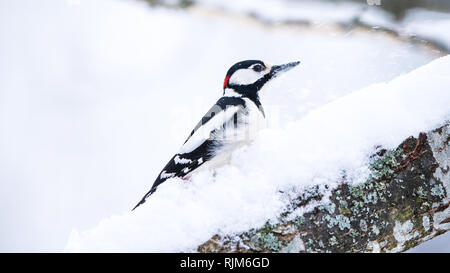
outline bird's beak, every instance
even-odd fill
[[[298,61],[296,62],[291,62],[286,64],[278,65],[273,65],[271,69],[271,71],[272,77],[276,77],[281,74],[295,67],[301,63]]]

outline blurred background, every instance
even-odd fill
[[[264,100],[272,126],[282,126],[335,99],[372,84],[391,80],[448,53],[450,48],[450,2],[442,0],[369,0],[365,1],[237,0],[40,0],[0,0],[0,212],[1,218],[0,251],[63,251],[72,229],[86,229],[95,226],[103,217],[130,210],[148,189],[157,173],[184,140],[194,124],[220,95],[224,74],[234,62],[246,59],[261,59],[273,64],[301,60],[303,68],[296,71],[295,81],[276,82],[279,93],[267,94]],[[411,250],[418,252],[450,252],[450,236],[445,234]]]

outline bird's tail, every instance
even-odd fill
[[[145,203],[146,199],[153,193],[155,192],[156,188],[157,187],[152,187],[151,189],[139,202],[132,210],[133,211],[139,206]]]
[[[179,162],[181,161],[176,162],[175,159],[178,155],[174,155],[164,168],[159,174],[157,178],[153,184],[150,190],[132,210],[133,211],[139,206],[143,204],[149,196],[155,192],[158,186],[170,178],[178,177],[183,179],[190,173],[199,166],[203,164],[198,162],[198,160],[189,160],[189,162]],[[183,171],[187,169],[190,171]]]
[[[150,190],[144,196],[139,202],[132,210],[133,211],[139,206],[145,203],[146,199],[156,191],[157,187],[171,177],[169,177],[161,178],[161,174],[160,174],[153,184]]]

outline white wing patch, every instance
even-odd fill
[[[173,173],[168,173],[165,171],[163,171],[160,176],[160,179],[170,178],[175,176],[177,174]]]
[[[185,164],[192,163],[192,160],[184,158],[179,157],[179,155],[176,155],[174,159],[175,163],[178,164]]]
[[[239,111],[240,107],[238,106],[230,106],[223,110],[218,113],[194,132],[194,133],[188,140],[181,148],[178,153],[182,154],[191,152],[197,148],[203,143],[207,140],[211,138],[211,132],[219,128],[225,124],[228,121]]]

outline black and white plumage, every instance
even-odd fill
[[[226,164],[229,160],[233,151],[253,140],[260,129],[265,128],[265,114],[259,98],[259,93],[266,83],[283,72],[297,66],[300,62],[294,62],[282,65],[270,65],[258,60],[247,60],[235,64],[228,71],[225,78],[223,88],[223,95],[204,116],[195,127],[180,149],[170,160],[160,173],[149,191],[133,209],[144,203],[149,196],[156,190],[159,185],[170,178],[177,177],[185,179],[195,171],[207,168],[211,169]]]

